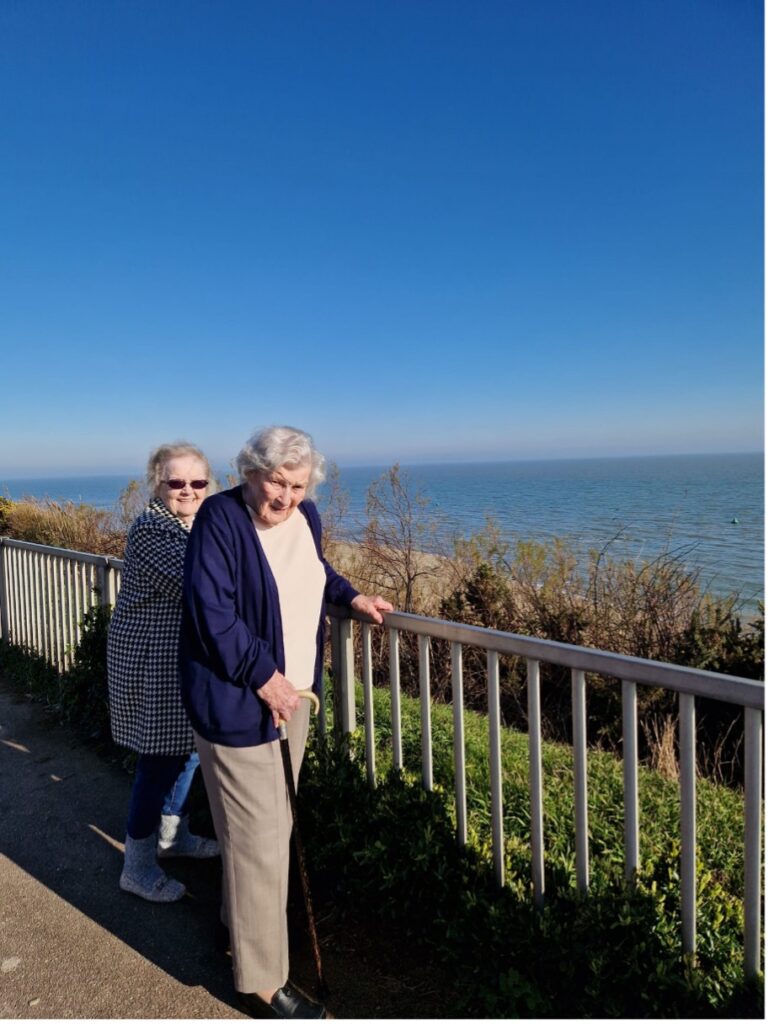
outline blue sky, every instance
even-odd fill
[[[2,341],[0,473],[134,472],[159,442],[183,436],[200,444],[216,464],[225,464],[257,425],[283,421],[310,429],[322,451],[342,464],[756,450],[763,442],[763,11],[757,0],[551,0],[547,3],[332,0],[5,0],[0,7],[0,326]]]

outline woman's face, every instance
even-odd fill
[[[205,464],[196,456],[188,455],[173,458],[167,461],[162,468],[159,495],[171,512],[184,522],[190,524],[207,494],[208,488],[207,472]],[[193,483],[197,483],[206,482],[204,487],[192,487]],[[176,485],[175,487],[169,486],[169,482]],[[177,486],[182,481],[183,487]]]
[[[263,525],[272,527],[286,521],[304,498],[312,469],[309,463],[298,465],[284,465],[271,472],[255,471],[249,474],[245,486],[245,499]]]

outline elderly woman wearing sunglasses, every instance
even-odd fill
[[[183,568],[189,532],[197,512],[211,488],[212,473],[205,455],[196,447],[182,442],[160,446],[150,455],[146,478],[153,498],[131,526],[127,540],[121,588],[108,633],[108,682],[112,732],[115,742],[139,753],[129,805],[124,865],[119,888],[154,902],[173,902],[185,894],[185,885],[165,875],[156,858],[179,856],[205,858],[219,855],[217,842],[190,834],[185,810],[193,777],[199,764],[191,727],[180,696],[177,657],[182,607]]]

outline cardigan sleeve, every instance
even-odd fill
[[[188,543],[185,573],[184,595],[187,612],[198,641],[219,676],[238,686],[259,689],[276,672],[277,666],[267,641],[255,635],[237,613],[236,592],[238,569],[231,531],[225,522],[211,515],[204,515],[205,505],[199,514]],[[253,579],[251,585],[258,586],[257,580]]]
[[[335,571],[324,557],[322,560],[326,575],[325,598],[328,602],[333,604],[350,605],[352,601],[359,593],[345,578]]]
[[[323,554],[322,535],[322,522],[317,508],[313,502],[308,500],[302,504],[315,542],[318,555],[323,565],[326,575],[326,582],[324,592],[324,600],[333,604],[349,605],[359,592],[327,562]]]

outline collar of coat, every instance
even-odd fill
[[[161,498],[155,497],[150,502],[148,506],[148,511],[155,513],[182,529],[185,533],[189,533],[191,527],[184,523],[180,518],[170,511]]]

